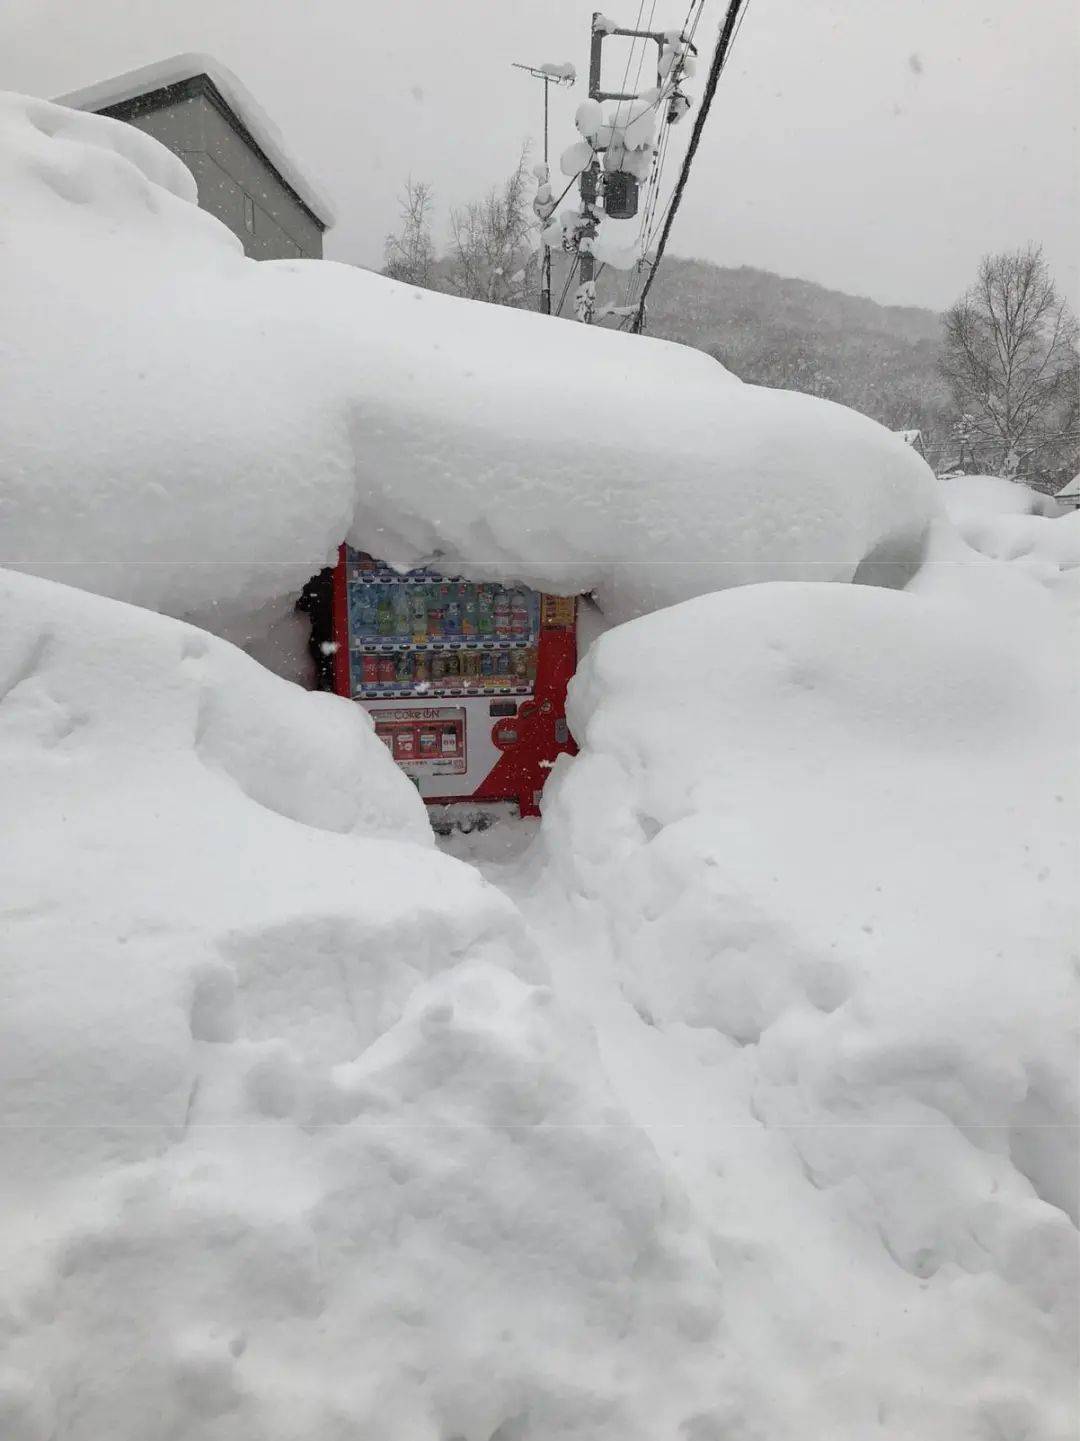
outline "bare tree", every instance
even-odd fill
[[[387,236],[384,245],[384,273],[391,278],[425,288],[433,288],[433,269],[436,257],[430,226],[430,213],[434,200],[432,188],[427,182],[413,180],[409,176],[402,196],[400,212],[402,225],[399,234]]]
[[[484,198],[450,211],[450,246],[447,265],[448,287],[459,295],[519,308],[536,302],[537,267],[535,249],[530,232],[535,224],[527,166],[528,147],[524,146],[514,171],[501,186],[493,187]]]
[[[976,282],[944,316],[944,341],[941,369],[964,421],[970,453],[979,464],[1006,475],[1021,475],[1038,483],[1076,461],[1078,388],[1077,323],[1066,302],[1058,294],[1039,247],[1031,244],[1018,251],[983,257]]]

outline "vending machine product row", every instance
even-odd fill
[[[374,719],[376,732],[428,802],[516,800],[523,815],[536,814],[544,781],[557,755],[575,750],[565,719],[566,688],[576,663],[576,598],[547,595],[519,586],[511,587],[444,576],[424,568],[401,574],[370,556],[343,545],[333,579],[334,665],[335,690],[364,705]]]

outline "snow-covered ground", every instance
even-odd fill
[[[2,102],[5,330],[0,502],[7,570],[0,571],[0,987],[0,1435],[7,1441],[376,1441],[1062,1441],[1075,1435],[1077,694],[1073,665],[1080,557],[1075,517],[1050,518],[1004,481],[939,490],[917,455],[871,422],[824,403],[745,387],[693,352],[416,293],[335,265],[251,265],[192,201],[182,168],[131,129],[18,99]],[[435,844],[421,805],[356,706],[296,689],[214,635],[259,606],[270,619],[348,529],[377,549],[596,590],[605,623],[573,682],[570,713],[582,753],[555,768],[539,826],[497,825]]]

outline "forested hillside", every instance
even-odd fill
[[[768,386],[791,388],[839,401],[876,418],[893,429],[920,428],[932,453],[948,444],[949,396],[936,370],[941,338],[941,319],[935,312],[914,307],[885,306],[812,283],[749,267],[725,268],[702,261],[666,256],[648,300],[647,333],[705,349],[744,380]],[[609,272],[601,275],[598,287],[601,302],[619,303],[626,280]]]

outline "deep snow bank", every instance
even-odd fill
[[[0,186],[5,198],[3,229],[0,473],[3,561],[224,629],[236,611],[294,595],[348,531],[356,542],[401,563],[441,556],[444,568],[526,580],[570,592],[592,589],[612,621],[731,584],[771,577],[848,580],[868,553],[914,552],[939,499],[931,472],[904,442],[860,414],[802,395],[743,386],[706,355],[682,347],[422,292],[340,264],[246,261],[234,236],[194,206],[190,175],[154,141],[120,123],[17,97],[0,101]]]
[[[613,1103],[588,1034],[561,1011],[517,910],[473,870],[434,852],[418,798],[352,704],[296,691],[226,645],[177,622],[24,575],[0,572],[0,763],[5,785],[0,864],[4,925],[0,940],[0,1432],[6,1441],[141,1441],[166,1434],[190,1441],[344,1441],[344,1437],[654,1440],[715,1405],[719,1382],[712,1358],[725,1333],[718,1274],[708,1246],[645,1136]]]
[[[728,1317],[791,1384],[773,1395],[762,1436],[1064,1439],[1075,1427],[1077,1202],[1076,751],[1076,690],[1051,598],[968,551],[908,594],[858,587],[765,584],[701,598],[610,632],[596,642],[571,688],[571,720],[583,753],[548,783],[542,829],[557,889],[577,894],[574,928],[610,950],[612,985],[647,1024],[632,1027],[606,998],[592,1009],[610,1075],[637,1119],[654,1118],[659,1147],[674,1169],[693,1172],[702,1210],[754,1260],[733,1265]],[[988,604],[983,581],[1001,588],[997,606]],[[970,583],[970,604],[953,593]]]
[[[944,482],[944,498],[949,521],[967,546],[984,556],[1012,563],[1012,567],[1051,588],[1076,591],[1080,568],[1080,511],[1066,511],[1051,498],[1014,481],[988,476],[959,476]],[[927,549],[931,555],[938,548],[936,542]]]

